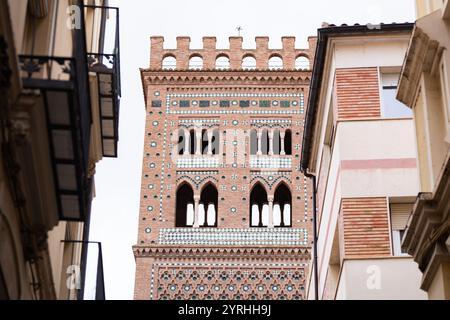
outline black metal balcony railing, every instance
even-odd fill
[[[62,289],[60,299],[69,300],[105,300],[105,290],[103,265],[102,246],[100,242],[79,241],[65,240],[61,241],[64,246],[63,262],[61,279]],[[85,260],[84,256],[89,257]]]

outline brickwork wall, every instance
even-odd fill
[[[348,69],[337,69],[335,76],[335,96],[337,100],[337,112],[339,120],[343,120],[367,118],[381,118],[379,77],[377,68],[350,68]]]
[[[298,171],[299,167],[305,110],[310,80],[310,70],[293,70],[292,63],[299,54],[308,54],[310,50],[294,49],[295,38],[283,37],[283,50],[268,50],[265,38],[257,38],[257,49],[251,53],[257,58],[257,70],[242,70],[238,65],[247,51],[241,50],[242,38],[230,38],[230,50],[216,50],[214,37],[204,38],[205,48],[201,50],[189,50],[189,38],[179,37],[177,50],[162,49],[163,38],[152,37],[151,69],[141,70],[146,106],[146,132],[144,154],[138,243],[134,250],[137,265],[135,299],[173,299],[178,297],[209,298],[263,299],[303,298],[303,282],[309,262],[309,250],[311,242],[311,183]],[[184,183],[190,184],[196,197],[207,184],[212,184],[218,189],[218,228],[176,228],[176,190]],[[250,228],[250,192],[256,183],[263,184],[270,199],[281,182],[288,186],[292,195],[292,228]],[[194,129],[199,123],[202,128],[220,130],[220,153],[215,156],[177,155],[178,129]],[[282,155],[257,157],[250,154],[249,132],[261,129],[292,130],[292,155]],[[269,71],[262,61],[275,54],[283,56],[285,69]],[[231,70],[214,70],[215,57],[225,53],[231,60]],[[187,70],[189,57],[200,53],[204,59],[204,70]],[[176,70],[161,70],[161,59],[168,54],[177,55],[177,66]],[[244,275],[240,283],[231,280],[238,271]],[[206,275],[209,270],[218,273],[209,281]],[[192,290],[199,285],[208,285],[204,291]],[[270,273],[271,280],[263,280],[261,273]],[[280,280],[280,273],[287,273],[288,281]],[[185,254],[174,253],[175,248],[183,248]],[[192,279],[191,272],[198,272],[199,279]],[[222,272],[227,274],[227,281],[219,279]],[[252,281],[250,275],[255,271],[259,277]],[[238,286],[242,284],[252,285],[247,290]],[[295,274],[301,276],[297,281],[291,276]],[[166,272],[170,275],[168,279],[161,278]],[[183,278],[175,277],[182,270]],[[274,254],[261,253],[267,249]],[[293,254],[301,248],[301,253]],[[191,290],[182,287],[190,286]]]
[[[343,254],[345,258],[355,258],[374,257],[391,256],[391,248],[390,229],[388,205],[386,198],[381,197],[379,198],[364,198],[342,199],[340,218],[341,234],[343,237],[344,250]]]

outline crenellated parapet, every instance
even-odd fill
[[[295,48],[295,37],[282,37],[282,49],[269,49],[269,37],[256,37],[256,49],[244,49],[242,45],[243,41],[243,37],[229,37],[229,49],[220,49],[216,47],[217,37],[203,37],[203,49],[191,49],[190,44],[191,40],[190,37],[177,37],[177,45],[176,49],[164,49],[164,37],[154,35],[151,39],[151,50],[150,69],[167,69],[188,70],[186,69],[218,70],[229,69],[234,70],[249,69],[266,70],[271,69],[294,70],[306,70],[310,69],[310,61],[313,61],[316,42],[316,38],[311,36],[308,40],[309,44],[309,48],[305,49],[299,49]]]

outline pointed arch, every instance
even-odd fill
[[[292,194],[290,189],[286,183],[282,180],[275,190],[274,197],[274,208],[278,206],[280,214],[280,218],[274,216],[274,221],[279,220],[281,222],[275,224],[276,227],[292,227]],[[275,209],[274,212],[278,212],[278,209]]]
[[[267,227],[264,222],[263,212],[268,204],[268,194],[265,188],[262,183],[258,182],[253,186],[250,195],[249,211],[250,215],[250,227]]]
[[[203,224],[200,224],[200,227],[217,227],[218,223],[218,191],[216,187],[212,182],[207,182],[203,187],[201,191],[200,202],[200,207],[203,206],[205,216],[200,218],[200,222],[203,222]]]
[[[182,182],[178,188],[176,194],[176,227],[193,227],[193,219],[192,212],[194,204],[194,190],[190,184],[186,182]]]

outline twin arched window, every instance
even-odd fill
[[[196,201],[194,197],[194,192],[191,186],[187,183],[183,183],[177,190],[176,199],[176,227],[218,227],[218,193],[217,189],[212,183],[208,183],[202,190],[200,194],[200,198]],[[273,201],[269,200],[266,190],[261,183],[257,183],[253,188],[250,195],[250,204],[249,208],[250,216],[250,226],[263,228],[272,227],[292,227],[292,197],[290,189],[282,182],[275,190]]]
[[[208,184],[202,189],[199,201],[195,201],[193,188],[189,184],[185,183],[178,188],[176,198],[176,227],[217,227],[218,209],[218,192],[213,184]]]
[[[292,218],[291,214],[292,202],[292,196],[288,187],[283,182],[278,186],[275,192],[273,202],[269,201],[267,193],[262,184],[258,183],[252,189],[250,197],[250,215],[251,227],[288,227],[292,226]]]

